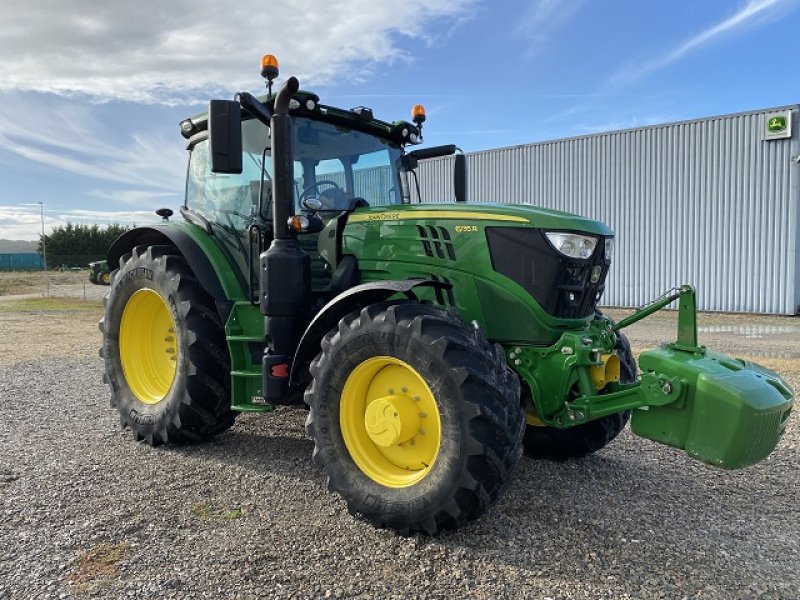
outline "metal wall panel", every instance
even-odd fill
[[[773,109],[477,152],[468,154],[469,202],[529,203],[583,215],[606,222],[617,234],[614,262],[602,304],[616,306],[640,306],[681,282],[696,285],[701,310],[796,314],[800,303],[800,213],[797,206],[800,200],[800,122],[798,106],[791,106],[793,120],[792,139],[763,141],[764,115]],[[420,185],[424,202],[452,200],[452,157],[420,162]]]
[[[354,195],[366,199],[373,207],[392,203],[391,200],[397,196],[399,202],[399,196],[394,191],[396,187],[392,174],[392,169],[387,165],[353,170]],[[344,190],[347,186],[344,171],[328,173],[323,173],[316,176],[317,181],[329,180],[335,183]],[[303,185],[302,177],[295,180],[296,188],[302,189]],[[330,186],[322,185],[319,189],[320,193],[326,191]]]

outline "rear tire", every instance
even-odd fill
[[[121,258],[110,289],[104,298],[105,314],[99,325],[103,336],[102,356],[105,364],[104,380],[111,388],[111,406],[117,408],[122,426],[131,428],[135,439],[153,445],[203,440],[230,427],[238,414],[230,409],[230,368],[224,331],[212,298],[202,288],[185,260],[173,246],[138,246]]]
[[[546,426],[528,424],[525,431],[524,442],[525,455],[530,458],[560,461],[585,457],[605,447],[623,431],[631,416],[630,411],[625,411],[595,420],[585,424],[564,429]],[[617,342],[616,347],[620,361],[620,381],[624,383],[636,381],[637,367],[627,338],[617,331]]]
[[[313,461],[327,473],[329,490],[341,493],[351,514],[360,514],[375,526],[392,528],[405,535],[418,530],[433,535],[442,529],[456,527],[483,514],[507,487],[521,455],[524,417],[519,400],[519,379],[507,368],[501,347],[489,344],[481,332],[469,327],[455,315],[433,306],[413,303],[379,303],[347,316],[322,340],[322,350],[310,367],[313,378],[304,398],[311,408],[305,428],[315,442]],[[406,418],[419,419],[412,427],[415,437],[380,442],[370,421],[372,404],[383,402],[383,394],[397,404],[394,417],[401,413],[401,433],[406,431]],[[436,451],[424,449],[433,436]],[[396,372],[391,389],[385,377]],[[381,389],[376,400],[373,385]]]

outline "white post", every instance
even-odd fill
[[[39,201],[41,213],[41,236],[43,260],[44,269],[46,272],[47,268],[46,252],[45,229],[43,209],[43,202]]]

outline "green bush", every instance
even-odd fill
[[[130,228],[116,223],[102,228],[98,225],[88,225],[68,223],[54,228],[50,234],[44,236],[47,265],[49,269],[64,267],[86,267],[89,262],[105,259],[109,247],[116,238]],[[37,252],[41,254],[43,250],[41,238]]]

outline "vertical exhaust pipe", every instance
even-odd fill
[[[299,90],[299,81],[294,77],[290,77],[282,87],[275,98],[273,114],[270,123],[272,142],[272,153],[273,175],[272,187],[273,195],[273,224],[275,240],[281,240],[296,239],[296,234],[287,227],[288,220],[294,213],[294,180],[292,126],[292,118],[288,113],[291,96]]]
[[[266,317],[265,332],[267,345],[263,359],[262,392],[267,403],[280,404],[285,403],[292,358],[307,321],[310,303],[310,258],[299,246],[296,233],[289,228],[288,221],[294,214],[294,170],[292,118],[289,114],[289,102],[299,87],[298,79],[290,77],[276,95],[270,126],[272,139],[273,189],[273,224],[274,238],[270,246],[260,257],[261,311]]]

